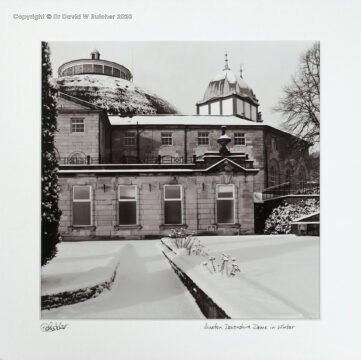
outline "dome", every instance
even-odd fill
[[[100,59],[100,52],[95,48],[91,53],[91,59],[79,59],[70,61],[60,66],[58,70],[59,79],[55,79],[56,85],[59,91],[98,106],[105,110],[111,115],[127,116],[145,114],[179,114],[179,111],[171,104],[157,95],[149,91],[136,86],[132,81],[133,77],[129,69],[120,64],[106,60]]]
[[[54,80],[59,91],[83,100],[98,106],[106,110],[108,114],[124,116],[146,114],[179,114],[179,111],[171,104],[157,95],[147,90],[140,88],[133,83],[127,80],[110,76],[94,74],[79,74],[81,75],[63,76]]]
[[[246,83],[242,77],[238,76],[226,66],[226,68],[215,76],[210,82],[205,92],[202,102],[215,98],[220,98],[226,97],[233,94],[236,94],[244,98],[249,98],[253,103],[258,104],[258,101],[250,86]]]

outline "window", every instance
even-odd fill
[[[92,73],[93,71],[93,65],[91,64],[84,64],[83,67],[83,72],[86,73]]]
[[[235,203],[234,198],[234,187],[233,183],[228,185],[217,185],[217,223],[222,224],[234,224]]]
[[[298,172],[298,180],[301,185],[305,185],[304,184],[306,180],[306,173],[303,167],[304,166],[301,166]]]
[[[198,132],[198,145],[209,145],[209,133],[207,132]]]
[[[172,137],[172,133],[170,132],[162,132],[161,135],[161,144],[164,145],[171,145],[173,144]]]
[[[218,102],[214,102],[210,104],[211,109],[211,113],[209,114],[214,115],[220,115],[220,101],[216,101]]]
[[[124,139],[124,145],[131,146],[136,144],[136,132],[132,131],[128,132],[125,132]]]
[[[118,201],[119,225],[137,225],[137,187],[134,185],[119,185],[118,192]]]
[[[86,164],[87,162],[87,160],[85,156],[81,153],[73,153],[69,159],[69,163],[72,164]]]
[[[169,225],[182,224],[182,185],[164,185],[164,223]]]
[[[94,73],[102,74],[103,72],[103,66],[101,65],[94,64]]]
[[[276,185],[277,174],[276,170],[274,166],[271,166],[270,171],[270,186],[272,186]]]
[[[81,74],[83,71],[83,65],[78,65],[74,66],[74,74]]]
[[[83,132],[85,131],[84,120],[83,118],[71,118],[71,132],[74,133],[79,132]]]
[[[112,67],[104,65],[104,74],[108,75],[112,75]]]
[[[86,185],[84,186],[73,186],[73,226],[90,226],[92,222],[91,219],[91,213],[92,201],[91,186]]]
[[[271,144],[272,150],[277,150],[277,144],[276,139],[277,138],[273,137],[271,139]]]
[[[285,180],[287,182],[291,182],[291,179],[292,173],[290,168],[289,167],[286,171]]]
[[[236,132],[234,135],[234,141],[235,145],[245,145],[245,133],[240,133]]]

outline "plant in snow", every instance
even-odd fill
[[[300,202],[296,204],[289,204],[286,202],[274,209],[273,210],[268,218],[265,223],[265,234],[289,234],[291,231],[291,227],[290,222],[291,222],[300,217],[306,215],[316,212],[320,210],[320,205],[318,200],[312,199],[308,199],[308,200]]]
[[[218,273],[225,274],[229,277],[231,277],[235,276],[237,272],[241,272],[240,267],[236,262],[236,258],[234,257],[231,258],[230,255],[222,254],[222,256],[218,262],[217,264],[216,259],[214,256],[209,257],[209,263],[207,262],[203,262],[203,266],[207,268],[208,271],[212,274]],[[208,266],[210,262],[211,266]]]
[[[173,244],[179,249],[183,248],[187,250],[189,256],[192,252],[193,253],[197,255],[201,254],[203,246],[198,239],[194,236],[195,232],[190,233],[192,234],[187,234],[185,228],[180,228],[178,229],[172,229],[169,235],[171,239]]]
[[[191,249],[191,253],[197,256],[207,256],[207,252],[204,250],[205,246],[203,245],[199,239],[196,239],[193,244]]]
[[[51,75],[50,52],[48,44],[44,41],[42,44],[42,145],[41,192],[41,265],[44,265],[55,256],[57,243],[61,240],[58,231],[61,212],[58,207],[59,193],[60,191],[58,183],[58,163],[55,152],[54,140],[54,136],[57,129],[56,119],[57,113],[56,94],[56,90],[50,82]]]

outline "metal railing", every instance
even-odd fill
[[[267,200],[288,195],[316,195],[320,193],[320,187],[319,182],[313,181],[306,181],[294,183],[288,182],[266,188],[262,192],[262,199]]]
[[[164,156],[159,155],[157,156],[151,156],[139,159],[139,160],[134,156],[124,156],[118,161],[112,163],[117,164],[187,164],[185,163],[191,164],[196,162],[199,157],[195,156],[184,158],[186,157],[178,157],[166,155]],[[93,157],[88,156],[84,157],[59,158],[59,165],[82,165],[97,164],[101,164],[110,163],[98,157]]]
[[[98,157],[93,157],[88,156],[84,157],[80,157],[60,158],[59,160],[59,164],[62,165],[76,165],[97,164],[101,164],[101,159]]]

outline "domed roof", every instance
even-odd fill
[[[236,94],[244,98],[249,98],[253,103],[258,104],[258,100],[250,86],[247,84],[241,76],[236,76],[234,72],[228,67],[227,58],[225,68],[212,79],[209,84],[205,92],[202,102],[215,98],[224,97],[234,94]]]
[[[107,110],[108,114],[124,116],[146,114],[179,114],[179,111],[171,104],[157,95],[147,90],[140,88],[133,83],[124,79],[108,76],[93,74],[89,75],[83,74],[78,75],[65,76],[55,79],[58,90],[64,93],[86,101]]]

